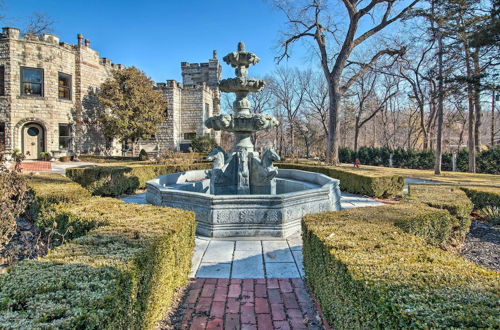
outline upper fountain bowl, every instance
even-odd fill
[[[222,130],[236,132],[252,132],[270,129],[279,125],[279,122],[273,116],[264,114],[226,114],[222,115],[211,117],[205,122],[205,126],[213,129],[217,131]]]
[[[238,47],[238,52],[232,52],[223,57],[224,62],[233,67],[238,67],[243,66],[247,68],[251,65],[257,64],[261,59],[251,52],[247,52],[245,48],[245,44],[243,42],[239,42]]]
[[[261,79],[242,77],[238,77],[234,78],[230,78],[219,81],[219,87],[222,92],[257,92],[262,90],[265,86],[265,82]]]

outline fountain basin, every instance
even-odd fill
[[[210,183],[204,170],[182,172],[164,175],[147,182],[147,189],[146,198],[149,203],[156,205],[174,207],[194,211],[196,215],[197,227],[197,234],[209,237],[246,237],[259,236],[286,237],[300,231],[302,217],[307,214],[328,211],[340,210],[340,199],[339,180],[331,178],[322,174],[298,170],[280,169],[276,177],[276,194],[249,195],[216,195],[210,194]]]

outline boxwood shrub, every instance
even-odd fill
[[[77,202],[57,204],[56,213],[77,219],[93,221],[92,229],[85,235],[74,239],[54,249],[44,259],[23,261],[12,266],[6,274],[0,276],[0,328],[119,329],[151,329],[167,307],[171,305],[175,291],[186,284],[191,262],[191,257],[194,246],[195,220],[192,212],[176,209],[146,205],[127,204],[111,198],[91,197]]]
[[[500,328],[500,285],[497,272],[483,268],[427,243],[434,241],[432,231],[412,230],[413,226],[419,226],[426,216],[429,220],[436,211],[442,218],[447,211],[435,209],[419,204],[409,204],[362,208],[308,215],[303,220],[303,243],[304,265],[308,283],[321,305],[327,321],[337,329],[393,329],[410,328],[433,329],[464,328]],[[441,235],[437,235],[437,242],[442,240]]]
[[[449,242],[455,245],[460,244],[469,230],[471,223],[470,213],[472,212],[474,205],[464,192],[459,186],[420,184],[411,184],[409,187],[409,194],[408,199],[413,202],[420,202],[432,207],[447,210],[456,220],[453,226],[453,230],[454,234],[452,238],[456,240],[455,242]]]
[[[481,209],[487,207],[500,207],[500,188],[492,187],[481,187],[478,186],[474,187],[462,187],[462,189],[467,195],[473,203],[475,209]]]
[[[374,173],[373,175],[363,174],[348,170],[336,167],[286,163],[278,163],[278,168],[291,169],[296,169],[321,173],[340,180],[340,189],[349,193],[360,194],[375,197],[389,197],[395,195],[401,195],[404,184],[404,177],[397,175],[382,175]]]
[[[81,236],[94,227],[96,219],[92,218],[88,219],[81,215],[77,217],[70,217],[63,211],[66,207],[67,203],[74,203],[91,197],[90,192],[80,185],[66,177],[56,174],[41,174],[28,176],[28,184],[33,198],[28,210],[27,214],[35,223],[39,229],[46,234],[51,233],[52,239],[59,240],[63,237],[70,238]]]
[[[71,168],[66,170],[67,176],[87,189],[94,195],[105,196],[118,196],[133,193],[136,189],[145,188],[147,181],[161,175],[172,173],[198,169],[207,169],[212,166],[208,163],[199,163],[188,165],[141,165],[135,164],[128,166],[98,166],[78,168]]]

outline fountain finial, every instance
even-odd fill
[[[238,48],[238,52],[246,52],[245,46],[244,42],[241,41],[238,43],[237,50]]]

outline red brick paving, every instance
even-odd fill
[[[322,329],[323,327],[318,320],[320,320],[313,301],[301,279],[247,279],[243,280],[233,279],[207,279],[199,278],[192,281],[183,304],[184,313],[181,325],[183,329],[258,329],[262,330],[281,329]]]
[[[34,172],[45,171],[51,171],[52,169],[52,163],[47,161],[35,161],[31,162],[22,162],[21,165],[21,169],[23,172],[30,171]]]

